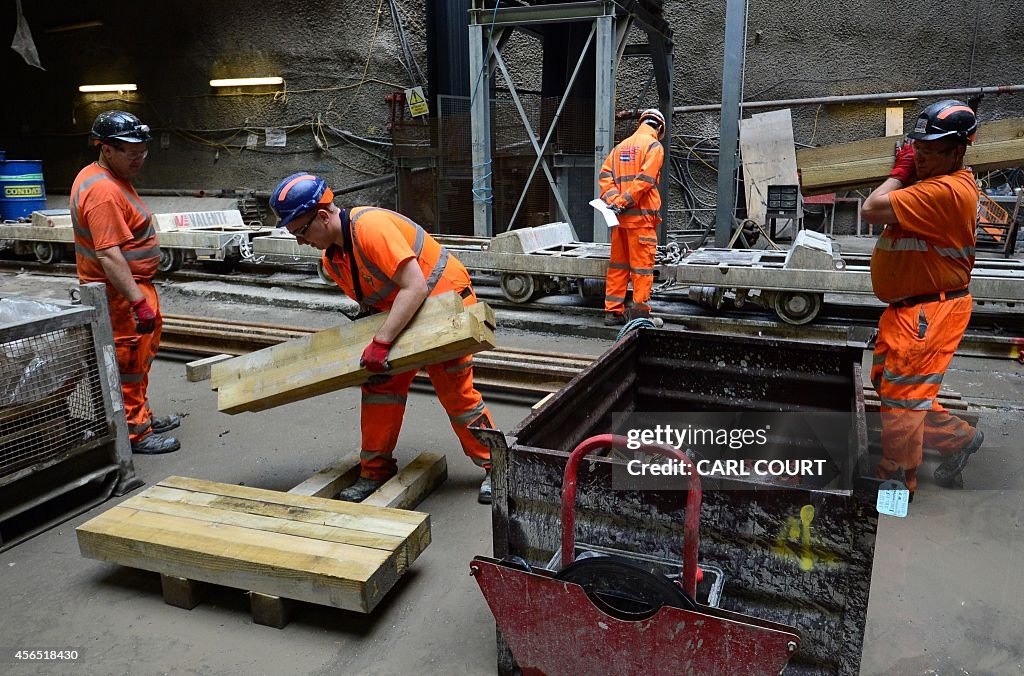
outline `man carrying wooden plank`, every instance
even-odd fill
[[[945,487],[962,486],[961,471],[983,442],[983,433],[947,411],[936,401],[943,377],[971,317],[972,299],[968,289],[975,258],[975,223],[979,192],[971,170],[962,165],[965,152],[977,133],[978,121],[973,108],[952,99],[930,105],[920,114],[906,144],[899,151],[890,177],[865,200],[861,215],[870,224],[888,224],[878,240],[871,258],[871,278],[876,297],[890,304],[880,319],[871,375],[881,406],[883,459],[876,470],[880,479],[902,478],[913,497],[924,444],[939,451],[945,458],[935,471],[936,482]]]
[[[375,207],[359,206],[342,209],[333,203],[333,193],[321,177],[301,172],[284,179],[273,192],[269,203],[280,219],[280,225],[296,236],[298,242],[323,250],[323,268],[347,295],[365,307],[390,313],[362,354],[361,365],[382,376],[362,385],[360,478],[337,495],[340,500],[360,502],[397,473],[397,463],[393,456],[401,428],[408,393],[416,371],[389,375],[388,350],[428,297],[455,290],[467,306],[478,302],[465,267],[417,224],[398,213]],[[486,472],[477,497],[482,504],[491,503],[490,452],[468,429],[469,425],[493,427],[493,421],[480,393],[473,386],[472,355],[425,367],[466,455]]]

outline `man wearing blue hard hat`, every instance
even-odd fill
[[[363,352],[361,362],[369,371],[384,374],[389,370],[388,351],[427,297],[455,291],[467,306],[478,302],[465,267],[419,225],[398,213],[381,208],[365,206],[340,208],[333,203],[334,195],[323,178],[302,171],[285,178],[271,194],[270,203],[281,223],[301,243],[323,250],[323,268],[347,295],[366,307],[388,312],[388,316]],[[408,392],[416,371],[408,371],[362,385],[360,479],[337,495],[339,499],[358,502],[366,498],[398,472],[393,454],[401,428]],[[486,472],[477,497],[482,504],[491,503],[490,452],[469,430],[470,426],[494,428],[493,421],[480,393],[474,387],[471,355],[425,367],[466,455]]]

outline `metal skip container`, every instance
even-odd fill
[[[679,425],[679,416],[748,413],[798,421],[777,425],[767,434],[793,455],[814,463],[814,419],[837,415],[844,420],[843,451],[824,461],[832,470],[810,477],[703,477],[703,498],[700,509],[699,564],[723,573],[718,608],[793,628],[800,636],[799,646],[783,674],[858,674],[861,657],[877,527],[876,484],[869,479],[860,348],[749,337],[724,337],[682,331],[645,329],[631,332],[511,432],[493,443],[493,550],[495,560],[519,557],[530,566],[547,566],[560,547],[562,532],[561,505],[563,478],[570,451],[587,438],[604,434],[626,434],[622,424],[654,428],[663,423]],[[613,452],[609,457],[587,456],[578,468],[574,535],[579,549],[622,553],[678,563],[687,501],[686,489],[655,490],[622,484],[627,459]],[[498,668],[501,674],[512,674],[519,665],[499,632]],[[724,673],[744,673],[743,665],[721,665]]]

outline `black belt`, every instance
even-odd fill
[[[960,289],[932,294],[924,294],[910,297],[891,303],[892,306],[899,307],[910,307],[925,303],[941,301],[963,297],[969,294],[969,289],[965,287]]]

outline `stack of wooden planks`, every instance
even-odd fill
[[[218,410],[232,414],[247,411],[259,411],[366,382],[372,374],[359,365],[360,356],[386,318],[387,314],[379,314],[288,341],[247,355],[215,364],[211,370],[211,387],[218,391]],[[483,302],[465,308],[461,297],[452,292],[427,299],[391,348],[389,360],[394,373],[418,369],[424,366],[493,348],[496,344],[494,333],[496,322],[493,310]]]
[[[164,576],[164,594],[169,603],[190,608],[198,602],[193,593],[183,600],[181,590],[191,590],[194,583],[211,583],[252,591],[254,612],[277,599],[300,600],[369,614],[431,541],[429,514],[173,476],[81,525],[76,531],[81,553],[87,557],[160,573]],[[281,627],[282,621],[260,622]]]
[[[894,163],[896,144],[904,139],[900,136],[887,136],[848,143],[798,150],[796,155],[801,177],[801,188],[805,196],[880,184],[886,178]],[[964,162],[978,172],[1024,165],[1024,118],[1012,118],[981,123],[975,143],[968,148]]]

